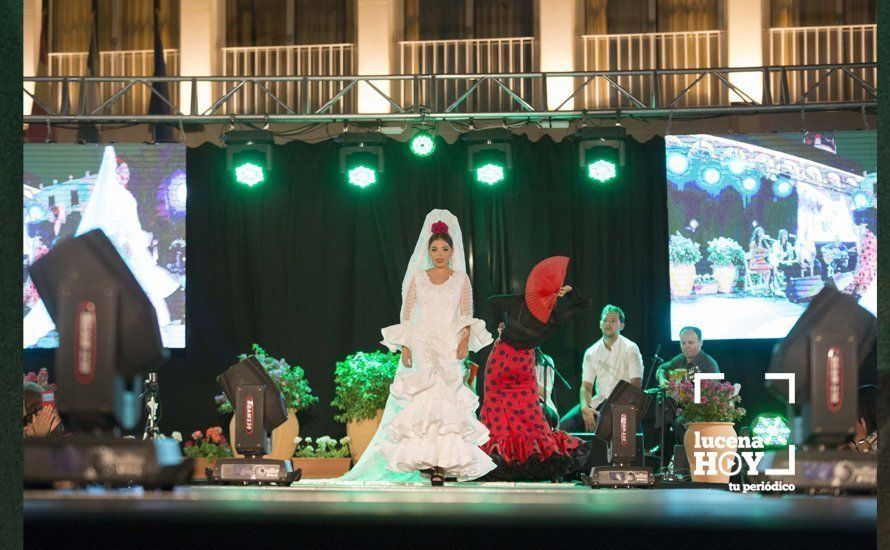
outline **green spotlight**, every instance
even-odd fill
[[[235,177],[237,182],[252,187],[263,182],[265,179],[265,175],[263,167],[253,162],[248,161],[240,164],[235,167]]]
[[[489,185],[493,185],[502,182],[505,178],[505,171],[502,165],[489,162],[479,167],[475,170],[476,180],[481,183],[485,183]]]
[[[358,187],[364,188],[376,182],[377,180],[377,171],[367,166],[360,165],[348,170],[347,174],[349,183]]]
[[[409,143],[411,152],[418,157],[428,157],[434,153],[436,146],[434,137],[426,131],[420,131],[412,137]]]
[[[790,438],[790,429],[786,420],[782,415],[776,414],[761,414],[756,417],[751,425],[751,434],[761,438],[765,446],[787,446]]]
[[[617,176],[616,164],[607,160],[600,159],[588,164],[588,178],[604,183],[612,180]]]

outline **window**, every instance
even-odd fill
[[[226,45],[232,47],[269,46],[350,43],[355,43],[355,0],[227,0],[226,9]]]
[[[585,0],[585,34],[628,34],[662,32],[688,32],[712,30],[720,30],[722,26],[722,2],[718,0]]]
[[[534,2],[530,0],[515,0],[508,2],[501,0],[405,0],[405,40],[439,40],[501,38],[525,37],[534,35]]]
[[[78,190],[72,190],[70,193],[70,202],[71,206],[76,206],[80,204],[79,199],[79,195]]]
[[[119,50],[151,50],[154,44],[153,25],[153,0],[97,0],[98,31],[98,47],[100,51]],[[92,24],[92,0],[48,0],[49,17],[51,22],[48,36],[49,52],[79,52],[88,51]],[[177,49],[179,45],[179,12],[180,0],[159,0],[159,22],[162,43],[165,48]]]
[[[771,26],[775,28],[790,27],[876,24],[876,0],[773,0],[771,6]]]

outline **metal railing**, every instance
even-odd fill
[[[769,30],[769,65],[816,65],[850,63],[868,63],[877,62],[877,25],[844,25],[840,26],[773,28]],[[844,101],[865,99],[864,90],[860,87],[852,86],[850,82],[836,73],[827,78],[824,70],[799,71],[788,83],[790,94],[795,95],[821,81],[820,85],[812,92],[815,99],[823,101]],[[873,68],[857,69],[854,73],[874,87],[877,81],[877,66]]]
[[[522,73],[532,73],[538,70],[537,38],[531,37],[515,37],[517,38],[405,41],[399,42],[399,70],[401,75],[452,75]],[[446,79],[433,78],[417,82],[401,81],[395,96],[403,103],[424,105],[452,103],[474,89],[458,107],[458,111],[469,112],[476,110],[512,111],[520,108],[506,90],[491,80],[483,82],[471,79]],[[506,75],[501,81],[527,103],[536,103],[541,95],[541,90],[532,79]],[[417,83],[419,88],[409,85]]]
[[[582,36],[583,66],[584,71],[623,71],[665,69],[696,69],[725,66],[726,32],[722,31],[588,35]],[[649,97],[653,94],[661,95],[663,100],[675,96],[693,83],[697,75],[692,72],[685,74],[667,74],[661,79],[648,79],[643,75],[620,77],[615,83],[634,95]],[[591,83],[583,90],[583,106],[589,109],[624,108],[632,105],[629,99],[606,80]],[[726,88],[712,75],[707,75],[703,82],[696,83],[695,89],[685,95],[680,105],[684,107],[718,105],[726,103]]]
[[[338,76],[355,74],[355,45],[343,44],[302,45],[265,47],[230,47],[221,49],[223,75],[228,77],[249,76],[253,77],[272,76]],[[314,80],[307,86],[300,86],[292,81],[257,81],[267,87],[287,105],[307,105],[316,110],[338,91],[335,81]],[[257,86],[249,86],[235,91],[222,107],[222,113],[254,114],[259,113],[279,114],[288,112],[281,105]],[[354,106],[355,93],[340,98],[336,104],[331,106],[331,112],[340,113],[351,110]],[[217,93],[224,94],[231,92],[238,82],[223,82]]]
[[[154,71],[154,50],[120,50],[99,52],[99,76],[108,77],[151,77]],[[87,72],[88,52],[49,53],[49,72],[51,76],[70,77],[84,76]],[[110,108],[108,114],[117,114],[147,112],[150,99],[150,91],[144,88],[136,88],[130,93],[126,93],[124,101],[116,101]],[[102,82],[98,88],[99,101],[104,102],[122,90],[125,84],[119,81]],[[179,75],[179,49],[164,49],[164,55],[167,75],[174,76]],[[55,85],[51,87],[51,100],[56,107],[60,106],[63,99],[61,86]],[[73,99],[79,98],[79,85],[74,81],[68,91]],[[180,90],[175,86],[170,89],[172,103],[177,104]]]
[[[83,121],[108,122],[224,122],[230,120],[289,122],[325,122],[351,120],[392,121],[492,119],[531,120],[566,120],[581,117],[616,117],[625,112],[636,117],[653,117],[831,110],[874,109],[877,105],[877,89],[856,73],[876,69],[876,63],[796,66],[577,72],[431,75],[338,76],[110,78],[24,77],[23,92],[31,96],[31,83],[48,82],[66,89],[73,85],[94,82],[98,84],[116,83],[123,91],[98,106],[87,108],[86,103],[63,103],[61,109],[41,104],[49,114],[25,117],[26,122],[60,122]],[[211,105],[198,114],[185,115],[174,105],[170,116],[146,116],[143,110],[111,116],[108,110],[138,88],[149,88],[156,81],[192,83],[190,105],[198,105],[197,86],[204,83],[229,92],[213,96]],[[564,104],[549,108],[546,93],[530,103],[506,83],[511,79],[525,80],[544,92],[550,78],[559,80],[572,79],[580,83],[568,99],[579,99],[587,87],[604,82],[627,102],[629,107],[560,111]],[[820,100],[815,97],[819,82],[795,94],[790,93],[790,84],[800,71],[822,71],[828,78],[839,75],[853,86],[862,88],[864,100],[837,102]],[[359,86],[367,86],[385,100],[389,112],[333,112],[342,99],[354,94]],[[226,113],[222,108],[236,92],[252,88],[276,105],[276,112]],[[726,97],[730,91],[745,99],[744,104],[723,103],[709,106],[683,106],[685,98],[708,80],[716,81],[723,89],[721,96]],[[433,91],[416,97],[413,103],[399,102],[381,91],[374,83],[387,82],[390,89],[434,90],[436,85],[468,87],[467,92],[452,100],[445,101]],[[336,91],[317,108],[306,103],[291,103],[273,91],[291,86],[307,89],[320,83]],[[511,101],[509,108],[482,110],[466,107],[474,94],[481,94],[484,85],[497,86]],[[731,73],[758,73],[763,86],[762,99],[754,100],[730,81]],[[656,83],[675,78],[692,82],[675,94],[660,93]],[[641,78],[650,94],[635,94],[618,83]]]

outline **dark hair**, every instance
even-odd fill
[[[618,307],[611,304],[607,304],[602,310],[600,319],[603,320],[608,313],[617,313],[619,317],[620,322],[623,323],[625,322],[625,315],[623,311]]]
[[[428,248],[437,240],[444,240],[449,246],[449,247],[453,248],[453,241],[451,237],[448,233],[433,233],[428,241]]]
[[[697,336],[700,341],[702,338],[702,332],[700,328],[693,326],[685,326],[680,329],[680,330],[678,334],[680,337],[685,332],[689,330],[693,331]]]
[[[34,414],[40,411],[43,405],[42,395],[43,391],[43,388],[34,382],[23,382],[23,396],[25,420],[29,423]]]
[[[864,418],[866,423],[866,431],[868,435],[877,430],[877,408],[876,404],[877,396],[877,387],[873,385],[863,385],[858,388],[858,414],[859,418]]]

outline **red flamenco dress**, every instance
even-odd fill
[[[546,420],[538,398],[534,349],[544,341],[550,330],[569,319],[591,304],[571,290],[566,296],[569,306],[555,309],[545,323],[541,322],[529,309],[524,295],[506,295],[490,297],[488,301],[499,317],[506,314],[505,328],[490,354],[486,365],[484,383],[484,401],[481,408],[480,421],[490,430],[490,439],[482,447],[498,467],[483,479],[493,481],[540,480],[555,480],[571,476],[585,463],[590,451],[588,444],[559,430],[552,430]]]

